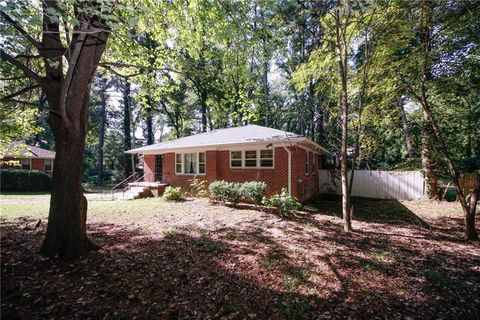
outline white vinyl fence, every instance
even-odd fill
[[[383,171],[355,170],[352,189],[352,196],[368,198],[383,199],[410,200],[417,200],[423,198],[425,190],[424,185],[424,180],[420,171]],[[327,194],[334,194],[341,195],[341,184],[339,171],[319,170],[319,179],[320,193]],[[348,176],[350,181],[351,171],[349,171]]]

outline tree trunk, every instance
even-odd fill
[[[207,130],[207,93],[204,91],[202,91],[200,96],[201,114],[201,125],[202,123],[201,130],[202,132],[206,132]]]
[[[146,120],[147,138],[147,145],[151,145],[154,144],[153,124],[152,108],[153,107],[149,107],[146,111]]]
[[[342,134],[341,143],[341,173],[342,195],[342,211],[344,222],[344,230],[348,232],[352,231],[351,218],[350,197],[349,193],[347,148],[348,144],[348,100],[347,73],[347,46],[345,36],[346,26],[341,26],[342,23],[340,15],[340,10],[343,9],[339,6],[335,11],[336,37],[336,46],[338,62],[338,68],[341,81],[341,99],[340,103],[341,109],[341,130]]]
[[[424,110],[423,114],[422,125],[422,166],[426,187],[426,191],[429,199],[439,199],[437,173],[437,165],[434,159],[432,143],[432,132],[431,127],[428,120],[428,116]]]
[[[123,84],[123,144],[123,150],[126,151],[132,149],[131,138],[131,130],[130,107],[130,84],[127,80]],[[124,153],[123,158],[123,162],[124,178],[128,177],[131,173],[130,171],[131,163],[131,155]]]
[[[104,138],[105,132],[106,110],[106,91],[105,93],[106,88],[104,83],[101,88],[102,92],[101,93],[101,105],[100,116],[99,129],[98,136],[99,134],[98,153],[97,176],[97,186],[103,186],[103,180],[104,168],[103,164],[104,160]]]
[[[410,131],[408,125],[406,114],[403,104],[401,100],[399,100],[399,106],[401,114],[401,118],[404,136],[406,149],[407,149],[408,158],[412,159],[415,156],[413,148],[411,141],[411,136]]]
[[[59,131],[58,129],[54,131],[56,144],[56,155],[54,163],[54,169],[52,177],[52,188],[48,223],[46,235],[40,253],[45,256],[59,258],[63,260],[68,260],[86,256],[88,252],[97,247],[87,238],[86,230],[87,208],[87,201],[82,191],[81,184],[81,180],[83,164],[85,137],[84,133],[78,135],[74,133],[69,133],[68,127]]]

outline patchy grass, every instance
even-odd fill
[[[45,232],[48,203],[20,201],[0,202],[1,232],[1,312],[4,319],[28,319],[47,318],[70,319],[193,319],[207,318],[242,319],[247,318],[270,319],[368,319],[373,318],[476,319],[480,312],[480,244],[462,242],[462,213],[458,205],[422,201],[401,202],[354,199],[356,219],[353,223],[354,233],[343,233],[337,202],[317,201],[318,213],[300,212],[285,218],[248,208],[236,209],[191,199],[181,203],[170,203],[157,198],[131,201],[89,201],[88,236],[102,248],[83,261],[65,262],[41,259],[37,254]]]

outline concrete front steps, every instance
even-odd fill
[[[144,198],[151,197],[153,196],[151,192],[148,187],[142,186],[131,186],[130,189],[123,194],[123,200],[130,200]]]

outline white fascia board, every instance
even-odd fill
[[[285,140],[265,140],[261,141],[255,141],[247,142],[231,143],[227,144],[223,143],[219,144],[213,144],[201,146],[197,145],[191,146],[186,146],[166,148],[162,148],[151,150],[141,150],[141,148],[131,150],[124,152],[130,154],[158,155],[166,153],[175,152],[181,152],[183,153],[191,151],[192,152],[204,151],[227,150],[242,150],[249,147],[256,148],[262,147],[265,148],[270,144],[274,147],[282,146],[282,143],[285,143]]]

